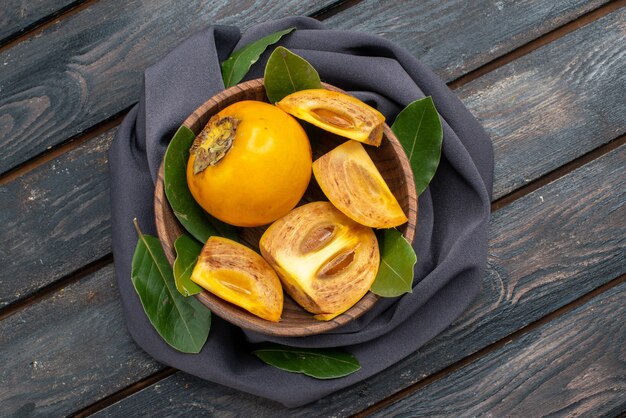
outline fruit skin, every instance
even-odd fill
[[[341,213],[329,202],[314,202],[299,207],[272,224],[261,237],[260,248],[263,256],[279,275],[285,291],[306,310],[314,314],[316,319],[329,320],[349,309],[367,293],[376,276],[379,265],[379,251],[376,237],[371,228],[358,224]]]
[[[226,238],[213,236],[208,239],[201,252],[190,279],[206,290],[227,301],[243,308],[255,315],[272,322],[279,322],[283,308],[283,293],[280,281],[272,267],[257,253],[241,244]]]
[[[360,224],[375,228],[391,228],[404,224],[408,219],[397,200],[391,191],[373,162],[361,144],[355,141],[347,141],[316,160],[313,164],[313,173],[320,187],[328,199],[343,213]]]
[[[192,194],[201,207],[216,218],[232,225],[245,227],[258,226],[270,223],[284,215],[296,205],[303,195],[310,180],[312,159],[311,148],[306,133],[297,121],[291,116],[274,106],[263,102],[247,100],[238,102],[223,109],[214,118],[232,117],[237,120],[236,133],[231,147],[215,165],[210,165],[200,172],[194,175],[194,165],[196,156],[192,150],[187,167],[187,183]]]
[[[318,127],[338,135],[374,146],[379,146],[382,140],[385,117],[377,110],[356,98],[345,93],[323,89],[309,89],[292,93],[275,104],[277,106],[293,116],[306,121]]]

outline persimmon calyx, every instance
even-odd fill
[[[195,155],[193,171],[197,175],[211,165],[216,165],[228,152],[232,146],[236,134],[236,130],[240,120],[230,116],[220,117],[216,116],[212,117],[204,128],[196,138],[190,149],[190,153]]]

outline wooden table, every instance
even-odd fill
[[[46,0],[4,0],[0,13],[0,261],[0,416],[49,416],[102,414],[109,416],[253,416],[436,415],[457,416],[616,415],[626,412],[626,13],[626,1],[584,0],[472,1],[301,1]],[[315,16],[329,27],[374,32],[405,47],[444,79],[485,127],[494,143],[496,159],[495,186],[489,255],[482,293],[469,310],[441,335],[403,361],[364,382],[299,409],[289,410],[275,403],[198,379],[155,362],[135,345],[126,331],[113,269],[106,151],[122,118],[139,97],[143,70],[190,34],[210,24],[235,24],[245,29],[259,21],[295,14]]]

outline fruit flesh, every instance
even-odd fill
[[[229,118],[233,121],[223,124],[223,132],[213,135],[202,133],[190,151],[187,169],[187,182],[192,195],[204,210],[219,219],[232,225],[246,227],[265,225],[284,215],[298,203],[307,188],[311,175],[312,154],[308,138],[300,124],[291,116],[274,106],[259,101],[241,101],[227,107],[212,118],[213,122]],[[228,145],[229,129],[234,129],[232,144],[224,151]],[[204,139],[220,146],[216,149],[208,150],[211,144],[202,143]],[[207,159],[201,164],[196,164],[196,158]],[[210,157],[212,151],[216,154],[223,154],[219,160],[216,156]]]
[[[191,280],[215,295],[248,311],[255,315],[272,322],[279,322],[283,307],[283,293],[280,281],[272,267],[258,254],[252,250],[229,239],[214,236],[209,238],[202,250],[191,276]]]
[[[329,320],[344,312],[360,300],[367,292],[375,278],[379,264],[379,252],[375,235],[371,229],[353,221],[341,213],[329,202],[313,202],[295,209],[269,227],[260,240],[260,247],[262,255],[277,272],[285,290],[295,301],[308,311],[314,314],[316,319]]]
[[[382,140],[385,117],[375,109],[356,98],[340,92],[322,89],[310,89],[292,93],[275,104],[280,108],[296,117],[335,134],[374,146],[379,146]]]
[[[389,228],[401,225],[408,220],[400,205],[392,193],[371,159],[361,144],[355,141],[347,141],[316,160],[313,164],[313,173],[321,189],[331,202],[343,213],[360,224],[375,228]]]

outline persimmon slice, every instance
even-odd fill
[[[283,308],[283,293],[280,281],[272,267],[257,253],[241,244],[226,238],[212,236],[207,241],[202,250],[191,276],[192,281],[217,296],[246,310],[257,316],[272,322],[279,322]]]
[[[371,145],[379,146],[382,140],[385,117],[375,109],[355,97],[339,92],[322,89],[309,89],[292,93],[275,104],[286,112],[298,118],[306,121],[318,127],[341,136]]]
[[[313,173],[323,192],[334,205],[348,217],[361,224],[375,228],[391,228],[405,223],[408,219],[403,210],[369,156],[361,144],[355,141],[347,141],[316,160],[313,164]]]
[[[285,290],[296,302],[320,320],[329,320],[344,312],[356,303],[366,294],[375,278],[379,267],[379,252],[376,237],[372,229],[359,224],[344,215],[329,202],[314,202],[296,208],[272,224],[261,237],[260,244],[261,253],[278,274]]]

